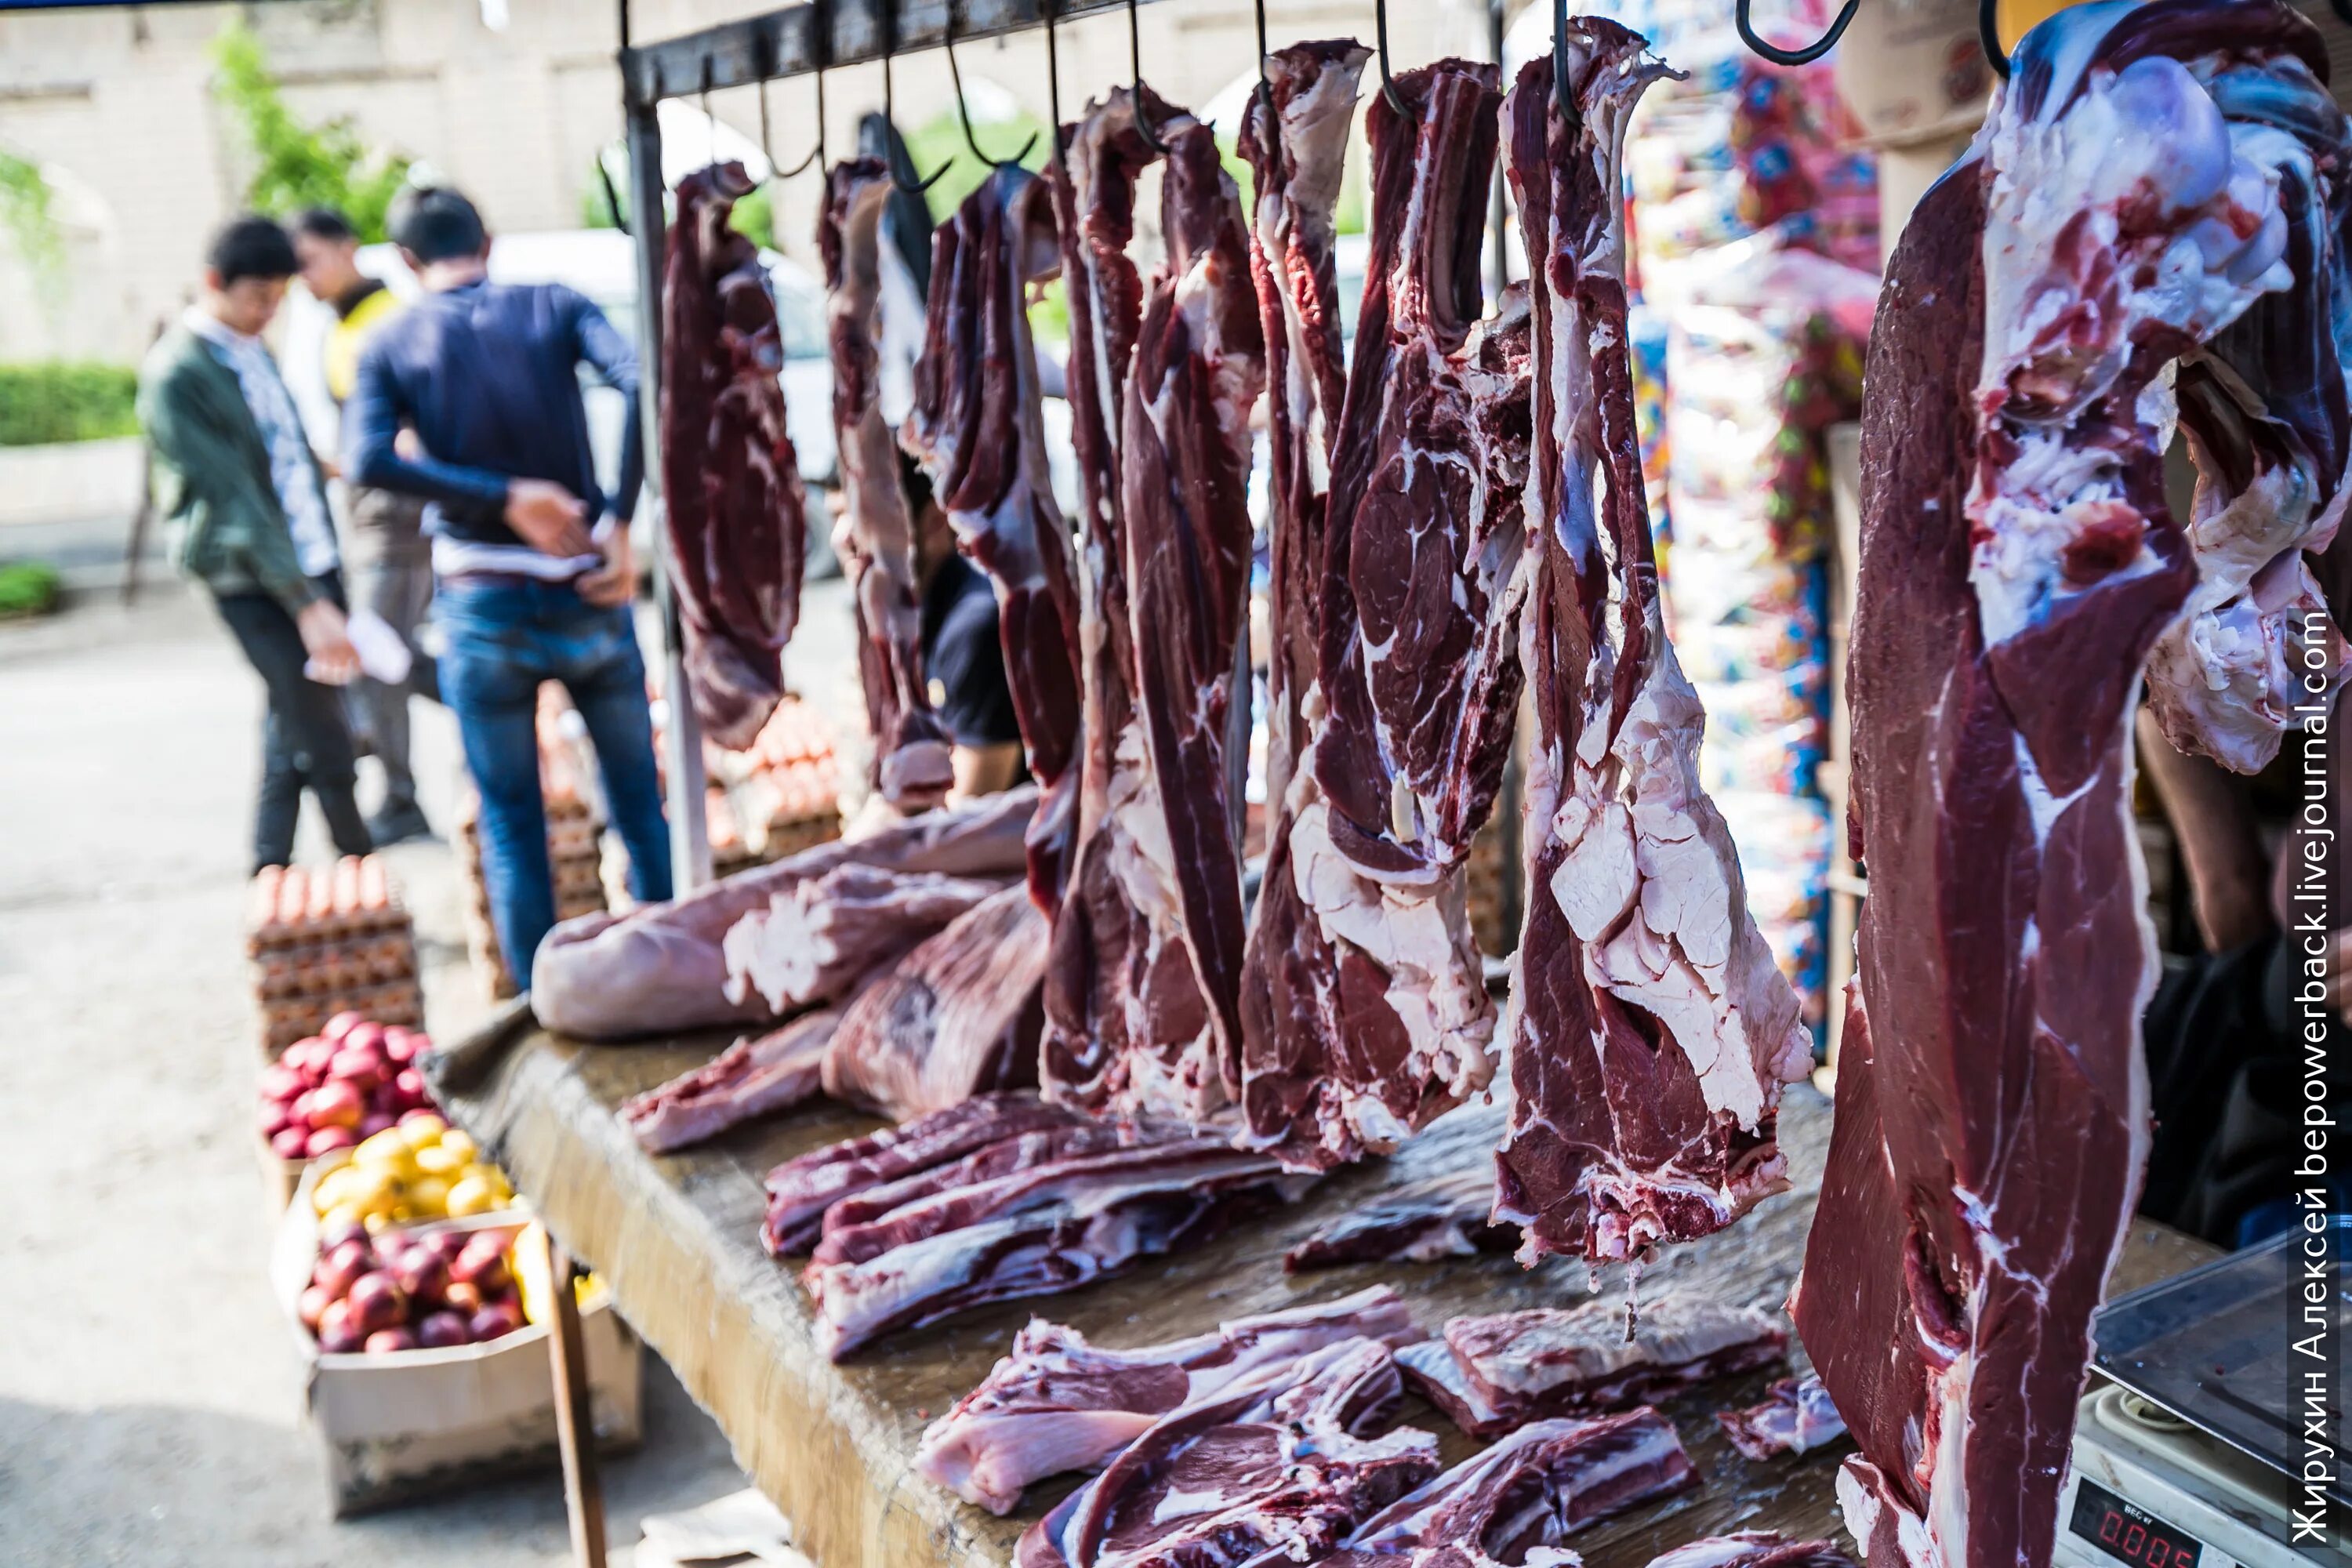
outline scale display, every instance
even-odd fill
[[[2074,1534],[2115,1560],[2139,1568],[2197,1568],[2204,1552],[2201,1542],[2127,1501],[2085,1477],[2079,1480],[2069,1527]]]

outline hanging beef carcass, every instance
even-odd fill
[[[1496,319],[1478,324],[1483,211],[1496,144],[1496,68],[1446,60],[1397,78],[1398,111],[1384,96],[1370,106],[1372,232],[1364,298],[1332,468],[1317,604],[1317,692],[1303,704],[1307,736],[1275,829],[1244,973],[1240,1079],[1247,1142],[1297,1167],[1322,1168],[1393,1145],[1488,1081],[1493,1014],[1465,918],[1465,856],[1498,791],[1519,693],[1515,595],[1528,430],[1526,309],[1516,293]]]
[[[1536,720],[1525,794],[1526,912],[1507,1028],[1517,1105],[1499,1160],[1496,1216],[1524,1226],[1523,1259],[1559,1250],[1601,1258],[1633,1258],[1656,1240],[1689,1240],[1721,1228],[1786,1182],[1773,1127],[1780,1088],[1810,1069],[1810,1041],[1793,993],[1753,921],[1729,830],[1699,781],[1698,755],[1706,717],[1666,637],[1635,432],[1621,188],[1625,123],[1644,88],[1665,73],[1637,36],[1610,21],[1572,20],[1560,39],[1574,118],[1559,107],[1551,58],[1529,62],[1510,94],[1508,176],[1537,257],[1535,423],[1522,648]]]
[[[938,804],[953,783],[948,739],[931,710],[924,676],[915,528],[900,468],[901,457],[882,407],[881,366],[885,311],[891,307],[884,276],[882,220],[894,189],[887,166],[878,158],[848,159],[830,170],[819,241],[828,292],[828,339],[834,382],[833,416],[845,509],[841,536],[859,634],[859,664],[874,750],[871,783],[892,806],[909,813]]]
[[[782,332],[755,243],[730,226],[734,204],[757,188],[740,163],[704,168],[680,182],[663,272],[662,470],[671,575],[684,632],[688,695],[708,737],[730,750],[749,748],[782,696],[782,652],[797,619],[805,551],[804,497],[784,415]]]
[[[1029,836],[1028,879],[1032,898],[1048,914],[1059,906],[1076,826],[1080,721],[1079,611],[1068,528],[1053,496],[1042,424],[1038,368],[1026,313],[1028,285],[1055,272],[1058,263],[1055,226],[1045,184],[1014,165],[1002,165],[934,233],[927,342],[915,375],[915,405],[901,438],[923,464],[965,553],[992,581],[998,599],[1004,664],[1029,768],[1041,791]]]
[[[1352,39],[1297,44],[1267,57],[1265,89],[1252,97],[1237,145],[1254,173],[1253,261],[1265,342],[1270,480],[1268,621],[1275,639],[1267,666],[1266,800],[1276,806],[1285,799],[1304,732],[1303,706],[1314,687],[1324,561],[1324,518],[1330,452],[1345,393],[1346,371],[1335,250],[1337,205],[1362,71],[1370,53]]]
[[[1862,547],[1852,668],[1854,843],[1871,878],[1842,1049],[1833,1138],[1793,1313],[1808,1352],[1861,1449],[1839,1478],[1844,1520],[1875,1568],[2042,1568],[2050,1562],[2095,1310],[2132,1215],[2149,1134],[2138,1021],[2158,978],[2131,803],[2133,716],[2144,659],[2193,600],[2200,566],[2189,532],[2166,506],[2161,460],[2173,426],[2172,367],[2207,485],[2249,496],[2288,451],[2324,485],[2340,482],[2346,406],[2336,346],[2345,123],[2324,88],[2325,53],[2311,24],[2273,0],[2160,0],[2063,9],[2024,37],[1976,150],[1924,197],[1892,259],[1869,361],[1863,447]],[[2234,401],[2259,463],[2219,442],[2208,397]],[[2241,363],[2234,322],[2298,351]]]
[[[1205,1120],[1228,1100],[1225,1069],[1238,1048],[1237,1001],[1244,917],[1227,752],[1236,713],[1233,647],[1246,612],[1251,526],[1246,507],[1250,411],[1262,383],[1262,353],[1238,199],[1209,130],[1141,89],[1117,89],[1072,128],[1066,165],[1054,173],[1074,323],[1069,383],[1085,495],[1086,753],[1074,873],[1055,929],[1042,1067],[1049,1092],[1076,1103]],[[1167,150],[1160,219],[1169,253],[1146,298],[1126,248],[1133,237],[1135,181],[1154,155],[1136,118],[1140,110]]]

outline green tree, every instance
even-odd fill
[[[0,151],[0,232],[30,268],[42,293],[53,299],[64,281],[65,250],[62,231],[53,213],[51,189],[37,165],[24,159]]]
[[[259,39],[241,22],[232,21],[213,42],[215,99],[239,119],[256,162],[244,198],[252,210],[282,217],[308,206],[331,206],[344,212],[364,241],[383,240],[388,205],[408,177],[410,160],[366,143],[347,117],[306,126],[285,103]]]

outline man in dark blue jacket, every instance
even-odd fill
[[[424,297],[373,336],[362,356],[345,418],[346,469],[355,484],[423,497],[436,581],[434,616],[447,641],[439,673],[443,698],[458,721],[467,763],[482,798],[483,861],[494,922],[516,983],[528,989],[535,950],[555,919],[535,727],[537,689],[546,679],[565,685],[595,747],[612,821],[629,853],[633,893],[646,901],[671,897],[671,868],[641,656],[629,607],[635,578],[627,527],[642,480],[637,367],[633,349],[590,300],[562,285],[509,286],[488,280],[488,237],[477,210],[460,193],[446,188],[404,191],[388,216],[392,237],[425,289]],[[597,484],[578,377],[583,362],[626,397],[628,410],[617,494],[606,497]]]

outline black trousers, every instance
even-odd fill
[[[371,836],[357,804],[355,749],[341,690],[307,679],[302,672],[308,657],[293,616],[267,594],[216,595],[217,610],[264,684],[268,696],[261,777],[254,826],[254,868],[287,865],[291,858],[303,790],[308,789],[318,804],[338,852],[362,856],[373,848]],[[345,599],[338,573],[312,579],[322,594],[341,606]]]

